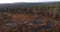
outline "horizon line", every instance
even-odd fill
[[[0,3],[1,4],[7,4],[18,3],[47,3],[56,2],[60,2],[60,1],[48,1],[46,2],[17,2],[5,3]]]

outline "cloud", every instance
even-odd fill
[[[60,0],[0,0],[0,3],[8,3],[19,2],[51,2],[56,1],[60,1]]]

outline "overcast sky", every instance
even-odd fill
[[[0,0],[0,3],[9,3],[20,2],[49,2],[60,1],[60,0]]]

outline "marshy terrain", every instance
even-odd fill
[[[0,32],[60,32],[60,2],[53,2],[51,3],[19,3],[5,4],[0,4]]]

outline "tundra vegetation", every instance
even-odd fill
[[[31,7],[22,7],[24,8],[20,7],[12,7],[8,8],[10,7],[6,8],[0,8],[0,32],[60,32],[60,4],[59,3],[55,3],[53,4],[47,4],[39,5],[41,4],[37,5],[33,5],[35,6],[32,5]]]

